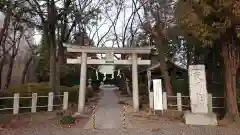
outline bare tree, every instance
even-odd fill
[[[24,38],[26,41],[28,45],[30,53],[31,53],[30,56],[28,56],[26,61],[25,62],[23,71],[21,77],[21,83],[24,84],[26,80],[26,76],[29,69],[30,65],[31,64],[33,60],[35,60],[36,57],[40,52],[39,46],[35,45],[37,44],[32,43],[32,41],[31,40],[34,35],[30,34],[32,35],[24,34]]]
[[[10,53],[10,56],[8,69],[6,78],[6,82],[4,88],[6,90],[8,88],[11,81],[12,72],[16,56],[17,56],[19,49],[20,44],[23,36],[23,34],[25,30],[23,26],[22,27],[22,23],[15,19],[12,19],[11,23],[11,27],[9,29],[9,33],[7,37],[6,44],[7,42],[7,46],[10,46],[11,50],[9,53]]]
[[[160,63],[160,68],[162,75],[163,73],[165,88],[168,94],[169,95],[173,95],[172,87],[166,63],[166,59],[165,55],[167,51],[168,40],[167,35],[167,29],[169,26],[173,21],[173,6],[172,8],[173,2],[174,1],[170,0],[157,1],[151,0],[143,0],[139,2],[143,5],[144,9],[144,15],[145,21],[141,21],[142,24],[144,29],[154,41],[155,45],[155,46],[158,50],[159,54],[158,57],[161,64]],[[133,0],[133,2],[136,6],[136,1]],[[139,12],[138,14],[139,18],[140,18]]]
[[[7,38],[8,32],[8,28],[10,24],[10,19],[12,15],[13,5],[14,4],[10,1],[8,1],[7,6],[7,8],[3,24],[3,26],[0,30],[0,44],[1,50],[0,54],[1,52],[0,67],[0,88],[1,90],[2,82],[2,72],[5,62],[7,52],[8,54],[9,49],[6,49],[5,44]]]

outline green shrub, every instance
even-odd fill
[[[146,84],[139,84],[139,95],[142,95],[140,96],[144,95],[148,95],[148,85]]]
[[[239,111],[240,109],[240,94],[238,94],[237,101]]]
[[[15,93],[25,94],[28,93],[28,94],[31,93],[29,94],[33,93],[44,94],[44,95],[50,91],[51,90],[48,84],[49,83],[45,83],[46,82],[42,83],[30,83],[26,84],[12,85],[8,88],[8,93],[6,93],[11,95]]]
[[[237,84],[237,100],[238,108],[240,111],[240,81],[238,81]]]
[[[171,81],[173,92],[176,93],[178,92],[184,94],[185,95],[189,95],[188,81],[185,79],[180,80],[179,78],[179,80],[175,79],[172,79]]]
[[[237,93],[237,100],[238,108],[240,111],[240,90],[238,88]]]
[[[51,90],[51,89],[48,84],[49,83],[30,83],[26,84],[23,84],[10,86],[8,90],[8,93],[7,94],[11,96],[12,95],[15,93],[20,93],[21,96],[27,96],[32,94],[33,93],[38,93],[39,96],[44,95],[44,96],[48,95],[48,94]],[[63,94],[63,92],[69,92],[69,96],[70,95],[74,94],[72,95],[77,95],[77,94],[79,87],[74,87],[60,86],[60,93]],[[71,96],[68,98],[70,99]]]
[[[85,96],[88,97],[92,97],[94,93],[94,90],[88,87],[86,87],[86,91]],[[79,85],[76,85],[71,88],[75,89],[79,90]],[[77,95],[78,95],[78,94],[77,93]],[[87,98],[86,97],[86,99],[87,99]]]
[[[92,86],[93,90],[99,90],[99,85],[100,87],[101,81],[99,80],[93,80],[92,82]]]
[[[74,123],[74,118],[71,116],[63,116],[60,121],[61,124],[70,124]]]

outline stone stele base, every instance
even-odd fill
[[[186,111],[184,114],[185,124],[192,125],[211,125],[215,126],[219,123],[217,123],[217,118],[215,114],[213,113],[204,114],[198,113],[200,114],[196,113],[193,113],[189,111]]]

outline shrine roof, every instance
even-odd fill
[[[116,54],[128,54],[132,53],[143,54],[147,54],[151,53],[151,51],[153,47],[130,47],[118,48],[102,47],[96,47],[84,46],[72,45],[68,44],[64,44],[64,47],[66,47],[68,52],[78,52],[95,53],[103,53],[112,52]]]

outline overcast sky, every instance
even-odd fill
[[[116,26],[116,30],[117,34],[121,36],[123,32],[123,28],[125,27],[124,22],[126,23],[129,17],[131,16],[132,10],[131,5],[132,7],[132,2],[130,1],[129,0],[126,4],[127,8],[126,6],[125,11],[123,9],[121,12],[118,19]],[[98,30],[99,36],[100,37],[101,37],[107,32],[109,28],[112,24],[112,22],[107,18],[106,20],[106,15],[102,14],[103,18],[101,22],[100,20],[98,26],[102,25],[100,29]],[[111,20],[114,20],[117,14],[116,7],[111,7],[113,8],[109,11],[108,12],[111,17]],[[112,38],[116,38],[114,36],[113,26],[111,29],[111,30],[103,40],[104,41],[108,40]],[[41,40],[41,35],[40,33],[36,31],[36,33],[34,37],[36,43],[39,43]],[[89,35],[91,39],[92,37],[94,32],[96,31],[96,27],[94,27],[90,30],[92,31],[91,33],[88,29],[88,34],[93,33]],[[104,45],[108,47],[112,47],[113,42],[111,40],[107,42],[106,41]],[[96,45],[98,41],[97,35],[95,35],[93,39]],[[116,45],[113,46],[117,47]],[[125,22],[124,20],[125,17]]]
[[[121,12],[117,21],[115,28],[116,28],[116,33],[119,35],[117,36],[122,36],[123,34],[124,29],[127,22],[132,13],[132,2],[130,0],[126,0],[126,7]],[[107,32],[109,28],[112,24],[112,23],[108,18],[107,20],[103,26],[99,29],[99,36],[101,37]],[[116,7],[111,7],[113,8],[109,11],[107,12],[110,14],[111,18],[111,20],[114,20],[116,18],[117,12]],[[111,30],[105,38],[105,40],[113,38],[113,39],[115,38],[114,33],[114,27],[112,27]],[[104,45],[108,47],[112,47],[113,42],[111,41],[109,41],[104,44]],[[94,38],[95,43],[99,42],[98,41],[97,37]],[[116,44],[113,46],[117,47]],[[102,22],[101,22],[98,24],[102,24]]]

